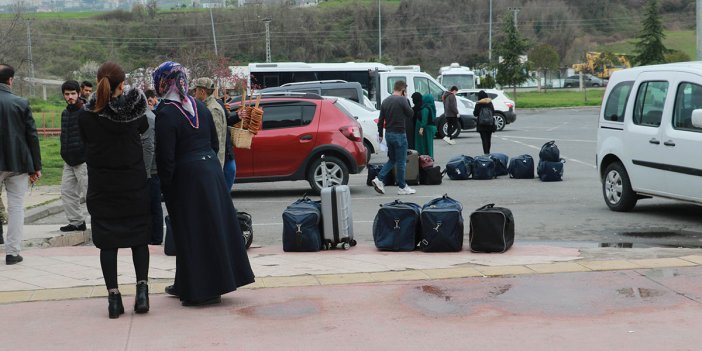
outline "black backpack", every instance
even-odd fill
[[[539,156],[540,160],[554,162],[559,162],[561,158],[560,157],[560,153],[559,149],[555,143],[555,141],[549,141],[543,145],[540,151]]]
[[[479,113],[477,124],[481,126],[494,126],[495,122],[495,121],[490,108],[487,105],[482,107]]]

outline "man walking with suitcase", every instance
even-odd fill
[[[383,180],[388,173],[396,166],[396,180],[399,188],[398,195],[408,195],[416,193],[415,189],[410,188],[405,181],[405,173],[408,143],[405,131],[406,130],[405,121],[412,117],[414,113],[406,96],[406,90],[407,84],[403,81],[397,81],[394,85],[394,89],[393,94],[382,102],[378,124],[379,137],[382,142],[384,128],[386,131],[385,136],[388,149],[388,156],[389,160],[384,165],[377,176],[372,182],[377,193],[385,194]]]

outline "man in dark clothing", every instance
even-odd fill
[[[87,102],[89,98],[93,91],[93,85],[91,82],[87,81],[83,81],[80,86],[80,97],[85,101],[83,102]]]
[[[456,92],[457,94],[458,89],[456,86],[452,86],[447,94],[444,95],[443,103],[444,105],[444,114],[446,118],[447,128],[447,135],[442,139],[452,146],[455,142],[452,137],[455,131],[460,127],[458,119],[459,113],[457,105]]]
[[[8,199],[8,230],[7,239],[5,244],[6,264],[10,265],[21,262],[23,258],[19,255],[23,234],[24,212],[24,198],[29,182],[35,183],[41,176],[41,160],[39,140],[34,119],[27,100],[13,94],[11,90],[14,80],[14,68],[8,65],[0,63],[0,183],[4,182]]]
[[[408,186],[405,181],[405,173],[408,143],[405,132],[406,128],[405,123],[414,113],[406,97],[405,98],[407,84],[403,81],[397,81],[394,86],[393,94],[382,102],[380,112],[378,123],[379,138],[382,142],[383,134],[383,129],[386,129],[385,137],[388,149],[388,156],[389,160],[384,165],[377,176],[372,182],[376,191],[382,194],[385,194],[383,178],[396,166],[396,180],[399,188],[398,195],[407,195],[416,193],[416,191]]]
[[[59,228],[62,232],[81,231],[86,231],[85,215],[81,207],[80,200],[86,194],[88,181],[85,154],[85,147],[81,138],[78,123],[78,118],[83,108],[83,101],[79,96],[80,88],[77,81],[70,80],[63,83],[61,88],[63,97],[67,104],[66,108],[62,113],[61,118],[60,153],[64,163],[61,184],[61,196],[65,213],[69,223]]]

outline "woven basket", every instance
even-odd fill
[[[254,134],[245,129],[231,127],[229,128],[231,135],[233,144],[237,148],[246,149],[250,149],[251,147],[253,136]]]

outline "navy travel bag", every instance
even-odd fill
[[[321,202],[311,200],[305,196],[301,199],[288,206],[282,215],[283,223],[283,233],[282,237],[283,245],[283,250],[287,252],[311,252],[320,251],[323,245],[321,229]]]
[[[546,161],[557,162],[560,160],[560,152],[558,147],[556,146],[555,141],[549,141],[543,145],[540,151],[539,155],[540,161],[542,160]]]
[[[420,215],[420,206],[414,203],[406,202],[395,200],[394,202],[383,204],[375,217],[373,225],[373,236],[375,245],[379,250],[396,251],[411,251],[415,249],[421,238]]]
[[[464,220],[462,214],[462,204],[446,195],[432,200],[422,207],[421,217],[421,225],[422,239],[419,246],[423,252],[454,252],[461,251],[463,246],[464,228]]]
[[[495,163],[493,159],[489,156],[476,156],[473,160],[472,171],[473,175],[473,179],[478,179],[482,180],[487,179],[492,179],[496,178]]]
[[[537,170],[537,174],[540,180],[546,182],[561,181],[563,176],[565,159],[560,159],[560,161],[554,162],[541,160],[538,165]]]
[[[466,180],[470,178],[471,174],[471,170],[473,159],[473,157],[462,155],[451,158],[446,165],[446,172],[451,180]]]
[[[508,167],[508,171],[511,178],[520,179],[534,179],[534,161],[532,157],[528,154],[524,154],[515,157],[511,159]]]
[[[508,175],[508,170],[509,158],[506,154],[500,153],[490,153],[489,155],[493,160],[495,164],[495,175],[498,176]]]
[[[474,211],[470,216],[470,223],[469,242],[470,250],[474,252],[481,252],[486,253],[497,252],[501,253],[506,251],[513,245],[514,239],[514,219],[512,213],[509,209],[501,207],[494,207],[494,204],[489,204]]]

